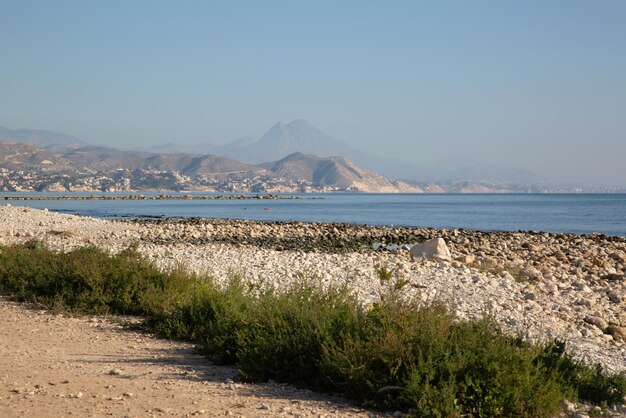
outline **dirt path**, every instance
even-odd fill
[[[0,417],[50,417],[69,416],[88,417],[205,416],[262,417],[285,416],[318,417],[328,416],[359,417],[377,416],[337,399],[279,384],[245,384],[237,381],[235,369],[211,365],[204,357],[194,354],[192,345],[162,340],[142,333],[127,330],[106,318],[72,318],[31,309],[0,297]]]

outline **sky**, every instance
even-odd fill
[[[0,0],[0,126],[11,129],[35,128],[66,132],[89,142],[118,147],[141,146],[170,142],[188,144],[204,142],[223,144],[246,136],[259,137],[276,122],[304,118],[330,135],[364,151],[391,158],[402,158],[421,165],[468,164],[478,161],[530,170],[551,180],[626,186],[626,1],[616,0],[370,1],[180,1]]]

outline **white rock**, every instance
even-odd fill
[[[418,257],[423,257],[430,260],[431,259],[443,261],[451,261],[451,254],[445,242],[442,238],[434,238],[412,246],[410,252],[411,259]]]

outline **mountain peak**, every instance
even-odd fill
[[[333,138],[329,135],[312,125],[307,119],[299,118],[286,123],[279,121],[273,126],[258,140],[243,147],[232,147],[224,153],[233,158],[249,162],[263,162],[276,161],[296,152],[318,155],[324,157],[351,153],[352,149],[344,143]]]
[[[292,127],[308,127],[316,129],[307,119],[301,118],[300,119],[296,119],[291,122],[287,124],[287,126]]]

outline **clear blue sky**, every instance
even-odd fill
[[[192,143],[205,142],[224,143],[249,135],[257,137],[276,122],[304,118],[333,136],[369,152],[435,165],[440,160],[478,160],[525,168],[555,179],[626,185],[626,1],[506,1],[151,1],[62,1],[0,0],[0,126],[11,128],[41,128],[69,133],[91,142],[119,146],[142,145],[169,142]]]

